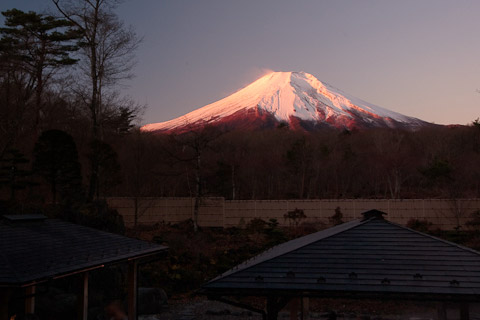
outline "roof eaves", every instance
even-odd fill
[[[79,264],[74,268],[70,268],[66,267],[62,269],[58,269],[56,272],[36,278],[20,278],[15,272],[16,280],[17,281],[13,282],[0,283],[0,287],[5,286],[9,287],[14,286],[18,286],[20,287],[25,286],[31,283],[39,283],[51,280],[52,279],[61,278],[69,275],[91,270],[96,269],[105,265],[110,265],[119,263],[123,261],[142,258],[162,253],[168,249],[168,247],[158,245],[157,247],[153,247],[138,251],[133,254],[128,253],[113,257],[113,258],[98,260],[91,263],[85,263]]]

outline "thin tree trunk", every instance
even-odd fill
[[[94,17],[94,21],[92,33],[92,37],[90,41],[90,72],[92,88],[90,105],[90,109],[92,120],[92,141],[95,142],[98,138],[98,121],[97,117],[98,107],[98,92],[99,90],[98,85],[97,62],[97,51],[96,36],[98,24],[98,5],[95,9]],[[99,164],[96,150],[92,150],[91,165],[91,171],[89,185],[88,200],[93,200],[98,184],[98,174]]]
[[[235,195],[236,197],[235,192],[235,166],[233,165],[231,165],[231,174],[232,190],[232,200],[235,200]]]
[[[134,197],[134,227],[137,227],[138,221],[138,197]]]
[[[35,95],[35,111],[36,115],[35,122],[35,129],[38,130],[38,126],[40,125],[40,117],[42,106],[41,108],[42,102],[42,96],[44,83],[43,78],[43,73],[45,54],[45,43],[43,40],[42,47],[42,54],[40,57],[39,65],[38,66],[36,72],[37,83]]]
[[[201,155],[199,151],[197,151],[196,164],[196,194],[194,206],[194,213],[193,217],[194,233],[198,232],[198,219],[200,202],[202,194],[201,185],[201,178],[200,174],[201,174],[200,170],[201,166]]]
[[[56,204],[57,200],[57,185],[55,179],[52,182],[52,198],[53,204]]]

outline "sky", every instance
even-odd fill
[[[480,116],[480,43],[480,1],[454,0],[361,0],[338,0],[334,1],[306,0],[125,0],[116,11],[126,24],[133,26],[143,41],[137,55],[136,75],[124,92],[147,106],[142,123],[160,122],[169,120],[225,97],[252,82],[269,71],[304,71],[356,97],[391,110],[439,124],[468,124]],[[50,0],[1,0],[0,11],[15,7],[23,10],[42,10],[50,5]]]

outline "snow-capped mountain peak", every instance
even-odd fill
[[[319,80],[311,74],[303,72],[272,72],[260,78],[244,88],[223,99],[198,109],[178,118],[165,122],[149,124],[143,127],[142,130],[151,131],[185,130],[189,127],[215,123],[233,127],[239,127],[272,126],[276,123],[286,123],[295,128],[299,127],[307,130],[325,127],[352,128],[379,127],[395,127],[414,128],[428,123],[421,120],[403,115],[366,102],[362,100],[349,95]]]

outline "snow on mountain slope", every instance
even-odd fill
[[[192,126],[220,123],[224,125],[231,123],[260,123],[254,119],[270,117],[273,122],[295,124],[301,123],[302,128],[315,129],[316,127],[359,128],[371,127],[414,128],[427,124],[427,122],[400,114],[368,103],[345,93],[340,90],[320,81],[312,75],[304,72],[273,72],[260,78],[244,88],[225,98],[205,106],[173,120],[145,125],[141,130],[150,131],[184,130]]]

